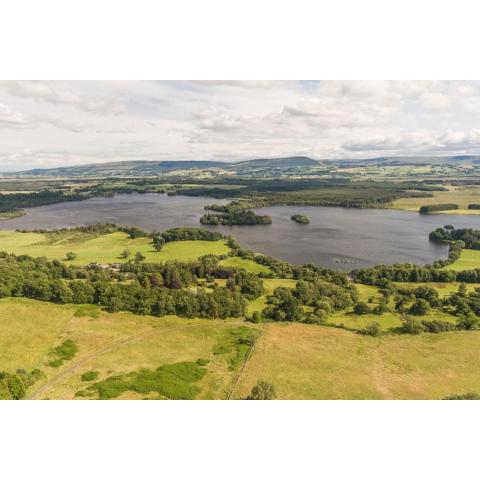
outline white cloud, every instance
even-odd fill
[[[200,81],[164,81],[72,82],[22,81],[18,82],[0,82],[0,171],[5,168],[60,165],[134,159],[212,159],[233,160],[250,158],[295,155],[308,155],[318,158],[339,158],[381,155],[418,155],[480,152],[478,125],[480,121],[480,82],[404,81]]]
[[[473,129],[467,132],[449,131],[438,134],[433,134],[426,132],[413,132],[396,135],[372,138],[355,142],[347,142],[342,145],[344,150],[354,152],[381,152],[389,154],[393,152],[397,154],[428,153],[434,153],[438,154],[443,151],[446,155],[455,152],[462,153],[467,152],[476,153],[480,152],[480,129]]]
[[[21,112],[15,109],[8,105],[0,103],[0,128],[28,128],[32,126],[33,120]]]
[[[9,94],[14,96],[33,99],[37,101],[60,105],[68,105],[88,112],[106,114],[116,114],[121,113],[125,110],[123,104],[114,98],[91,97],[79,95],[70,90],[57,86],[56,82],[24,81],[4,81],[1,85],[7,90]]]

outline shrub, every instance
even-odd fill
[[[256,385],[252,389],[250,395],[245,399],[249,400],[272,400],[276,398],[276,393],[274,385],[262,380],[259,380]]]
[[[371,313],[371,309],[370,308],[367,304],[363,302],[359,302],[354,306],[353,310],[355,314],[360,315]]]
[[[480,394],[479,394],[475,392],[467,392],[469,393],[461,394],[457,394],[445,397],[445,400],[480,400]]]
[[[410,314],[419,316],[424,315],[427,313],[430,307],[429,303],[424,299],[420,298],[415,300],[415,301],[409,309],[408,311]]]
[[[66,257],[65,257],[67,261],[72,261],[76,259],[77,258],[77,254],[73,252],[67,252]]]
[[[364,335],[368,335],[374,337],[378,336],[381,332],[381,326],[379,322],[372,322],[358,332]]]
[[[418,320],[407,316],[406,321],[405,319],[401,328],[402,333],[409,334],[419,334],[423,332],[424,332],[425,328],[423,324]]]
[[[92,381],[97,379],[99,374],[99,372],[97,371],[89,371],[82,374],[81,379],[83,381]]]

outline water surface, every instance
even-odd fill
[[[224,233],[233,235],[244,247],[294,263],[313,263],[344,270],[382,263],[410,262],[422,265],[447,256],[447,247],[433,244],[428,241],[428,233],[437,227],[449,224],[459,227],[480,228],[480,216],[444,215],[434,215],[422,216],[417,213],[393,210],[361,209],[349,209],[337,207],[302,207],[279,206],[257,209],[257,213],[270,215],[273,221],[272,225],[223,227],[210,227]],[[159,231],[178,226],[200,226],[199,221],[206,204],[228,202],[204,197],[171,196],[156,194],[122,194],[114,197],[89,199],[85,201],[58,204],[27,209],[27,215],[13,219],[0,221],[0,228],[7,230],[22,229],[48,229],[105,222],[138,226],[150,231],[155,230]],[[310,225],[297,224],[289,219],[295,213],[306,214],[310,220]]]

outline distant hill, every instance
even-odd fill
[[[364,159],[338,159],[326,160],[322,162],[335,163],[339,164],[343,166],[348,165],[411,165],[434,164],[444,164],[467,163],[476,163],[480,161],[480,156],[474,155],[464,155],[460,156],[408,156],[386,157],[380,157]]]
[[[134,161],[112,162],[97,164],[92,164],[68,167],[62,167],[42,169],[35,169],[4,174],[10,176],[40,176],[63,177],[94,176],[149,175],[153,175],[173,170],[221,168],[229,164],[223,162],[207,161],[148,161]]]
[[[299,157],[292,157],[269,159],[260,159],[244,161],[238,162],[232,165],[236,168],[281,168],[304,167],[312,167],[319,166],[319,162],[308,157],[301,156]]]
[[[130,176],[141,175],[154,175],[164,173],[168,171],[197,169],[201,170],[210,169],[220,169],[237,171],[248,170],[258,168],[281,168],[304,167],[319,166],[318,162],[307,157],[286,157],[288,158],[268,159],[260,159],[238,162],[200,161],[132,161],[114,162],[66,167],[61,167],[46,169],[36,169],[4,174],[10,176],[38,176],[61,177],[98,176],[119,176],[126,175]]]
[[[461,155],[463,156],[382,157],[363,159],[337,159],[315,160],[309,157],[301,156],[267,159],[258,159],[235,162],[205,161],[201,160],[196,161],[190,160],[180,161],[127,161],[43,169],[36,169],[24,171],[3,173],[7,176],[28,176],[61,177],[65,178],[74,177],[136,176],[157,175],[167,172],[171,172],[187,170],[202,170],[215,169],[239,173],[244,173],[254,170],[290,170],[296,168],[310,168],[325,165],[335,164],[344,166],[351,165],[398,165],[451,164],[480,163],[480,156],[470,155]]]

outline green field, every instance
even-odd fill
[[[296,280],[290,279],[263,279],[265,294],[254,300],[249,303],[248,308],[248,314],[252,314],[256,311],[260,312],[266,307],[267,303],[267,297],[273,294],[274,290],[278,287],[294,288],[296,284]]]
[[[127,247],[132,254],[131,259],[139,251],[146,257],[146,262],[161,262],[169,260],[187,261],[195,259],[208,254],[222,255],[228,253],[229,249],[223,240],[215,241],[180,241],[167,243],[159,253],[154,250],[150,239],[146,238],[130,239],[126,233],[119,232],[103,235],[92,238],[86,234],[83,238],[73,234],[57,235],[52,239],[45,234],[33,233],[24,233],[5,231],[0,231],[0,251],[5,251],[16,254],[26,254],[36,257],[44,256],[50,259],[65,260],[67,252],[72,252],[78,255],[76,259],[67,263],[78,265],[83,265],[95,262],[100,264],[125,262],[129,259],[120,258],[122,253]]]
[[[419,286],[424,286],[434,288],[438,291],[440,297],[443,298],[448,296],[458,291],[458,288],[460,284],[459,282],[444,283],[440,282],[425,282],[421,283],[401,282],[394,282],[395,285],[401,288],[411,289],[415,289]],[[469,284],[465,284],[468,292],[473,292],[475,289],[480,287],[480,284],[470,283]]]
[[[239,257],[229,257],[221,261],[220,260],[220,265],[236,268],[242,268],[250,272],[255,273],[270,273],[271,269],[263,265],[259,264],[252,260],[246,259]]]
[[[460,258],[453,263],[443,268],[445,270],[461,271],[465,270],[469,270],[473,269],[480,268],[480,250],[463,249]]]

